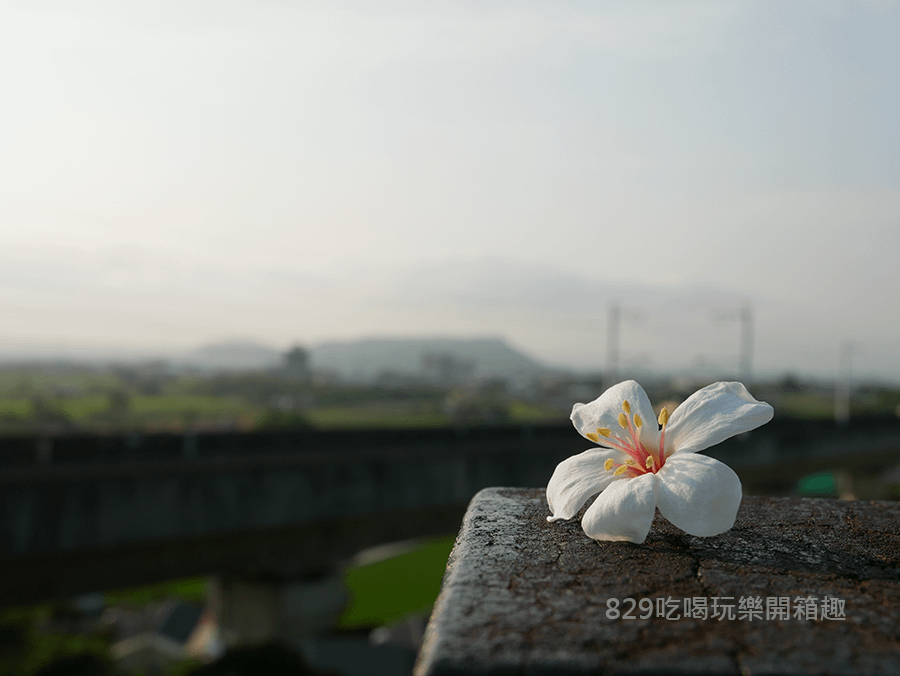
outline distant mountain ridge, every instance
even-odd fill
[[[423,374],[423,360],[428,356],[452,358],[461,364],[469,363],[475,377],[503,376],[549,370],[547,366],[517,350],[500,338],[371,338],[305,346],[309,351],[311,368],[330,371],[348,380],[369,381],[384,373],[418,376]],[[167,362],[177,367],[235,371],[266,370],[281,367],[286,351],[249,340],[235,340],[204,345],[188,351],[157,353],[151,351],[49,347],[39,349],[12,345],[0,346],[0,363],[62,361],[88,364],[135,363],[154,360]]]

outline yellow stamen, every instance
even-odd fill
[[[631,413],[631,409],[630,404],[627,400],[624,400],[622,406],[622,407],[625,412],[625,413],[629,414]]]
[[[666,408],[664,407],[659,414],[658,421],[661,426],[663,426],[667,424],[669,418],[669,414]]]
[[[639,428],[643,426],[643,422],[640,416],[636,414],[634,417],[634,422],[635,426]]]
[[[590,440],[596,443],[599,443],[599,435],[595,433],[586,433],[585,436]]]
[[[612,468],[613,464],[614,464],[612,459],[610,458],[605,461],[604,466],[604,470],[608,471]]]
[[[611,430],[607,428],[597,428],[596,431],[598,434],[604,437],[609,438],[611,435]]]
[[[614,476],[618,476],[624,473],[628,468],[628,466],[623,464],[618,467],[614,472]]]
[[[652,456],[648,456],[645,464],[647,469],[651,469],[655,463],[653,458]]]
[[[620,413],[618,417],[618,422],[621,427],[625,429],[629,428],[628,427],[628,421],[627,417],[625,413]]]
[[[624,463],[630,466],[635,466],[636,464],[636,462],[631,458],[627,458]]]

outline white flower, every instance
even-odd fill
[[[657,507],[670,522],[691,535],[713,536],[732,528],[742,496],[741,485],[737,475],[725,464],[696,452],[767,423],[773,416],[772,406],[754,399],[740,382],[719,382],[695,392],[670,415],[664,408],[657,419],[645,391],[633,380],[615,385],[590,404],[575,404],[570,418],[584,437],[602,446],[571,457],[558,465],[547,487],[547,500],[552,514],[547,521],[572,518],[592,495],[600,494],[581,519],[585,534],[596,540],[623,540],[642,544],[648,533]]]

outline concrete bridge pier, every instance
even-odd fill
[[[304,662],[317,672],[339,674],[343,676],[402,676],[411,674],[418,647],[418,638],[413,646],[392,639],[372,642],[364,636],[335,634],[331,632],[350,600],[339,565],[318,575],[301,579],[249,573],[216,575],[211,581],[209,592],[209,607],[219,626],[220,637],[227,648],[251,648],[273,643],[292,649],[301,655]]]
[[[299,648],[308,637],[331,630],[351,599],[339,570],[333,569],[302,579],[293,579],[272,575],[227,573],[211,576],[208,590],[208,605],[215,618],[222,638],[228,648],[274,641]]]

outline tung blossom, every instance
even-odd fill
[[[600,494],[581,519],[584,532],[595,540],[624,540],[642,544],[649,531],[657,507],[672,524],[691,535],[710,536],[721,534],[733,526],[743,493],[737,475],[725,464],[697,453],[732,436],[757,428],[771,420],[774,411],[769,404],[755,400],[740,382],[719,382],[695,392],[669,415],[665,407],[657,418],[645,392],[636,381],[626,381],[612,387],[590,404],[575,404],[570,419],[582,435],[600,446],[569,458],[558,465],[547,487],[547,500],[552,514],[547,521],[572,518],[592,495]]]

